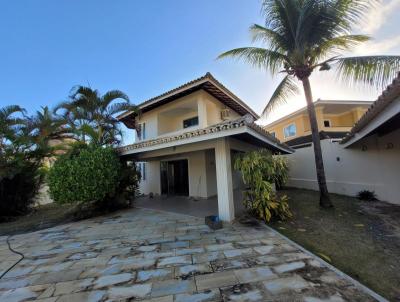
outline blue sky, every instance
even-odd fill
[[[253,23],[262,23],[260,8],[261,0],[171,0],[167,1],[123,0],[112,1],[98,0],[1,0],[0,21],[0,106],[19,104],[31,112],[45,105],[53,106],[66,98],[73,85],[89,85],[103,92],[112,89],[120,89],[128,94],[133,103],[137,103],[202,75],[209,71],[259,113],[262,109],[278,82],[263,71],[253,69],[241,63],[215,60],[216,56],[223,51],[236,47],[250,45],[248,27]],[[399,21],[400,0],[392,0],[383,3],[371,12],[362,29],[378,38],[368,45],[357,50],[357,54],[382,53],[400,54]],[[313,79],[314,98],[345,99],[375,99],[377,91],[356,90],[333,85],[330,77],[320,76]],[[305,105],[301,95],[273,114],[272,119]]]

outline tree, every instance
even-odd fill
[[[101,95],[98,90],[94,90],[89,87],[79,86],[73,89],[68,101],[61,103],[55,108],[55,112],[62,112],[62,114],[67,121],[70,131],[75,134],[76,139],[85,142],[90,142],[99,145],[117,145],[121,142],[122,134],[119,121],[115,116],[125,111],[137,111],[137,107],[131,104],[127,95],[119,90],[113,90]],[[118,102],[114,101],[121,100]]]
[[[39,112],[33,117],[26,116],[26,111],[22,108],[15,105],[0,108],[0,216],[11,216],[25,213],[31,205],[43,179],[43,175],[40,171],[43,158],[52,154],[48,143],[48,139],[54,136],[60,130],[56,122],[52,120],[52,116],[47,114],[48,110],[43,112]]]
[[[265,26],[255,24],[250,27],[254,42],[262,42],[267,47],[247,47],[234,49],[221,54],[218,58],[232,57],[243,60],[256,67],[267,69],[273,74],[281,73],[285,75],[283,79],[276,89],[262,113],[267,114],[274,108],[286,100],[290,96],[299,93],[296,80],[301,82],[305,93],[314,149],[316,169],[320,193],[320,205],[325,208],[332,207],[327,188],[323,162],[318,128],[309,78],[313,72],[335,70],[339,78],[349,83],[373,85],[379,87],[386,85],[396,74],[400,67],[400,56],[374,56],[344,57],[341,52],[350,51],[358,44],[369,40],[370,36],[359,34],[352,34],[352,30],[361,20],[371,6],[371,0],[263,0],[262,11],[265,17]]]

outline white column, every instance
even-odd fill
[[[217,184],[218,204],[219,216],[221,220],[231,222],[234,218],[234,205],[233,196],[232,177],[231,158],[229,142],[227,138],[222,138],[217,140],[215,148],[215,156],[216,170]]]
[[[206,128],[207,126],[207,110],[206,103],[204,99],[201,94],[198,100],[198,108],[199,126],[201,128]]]

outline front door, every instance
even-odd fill
[[[189,196],[188,170],[188,160],[175,160],[173,161],[161,161],[161,193],[165,195],[178,195]]]

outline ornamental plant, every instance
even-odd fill
[[[234,165],[235,169],[241,171],[244,183],[248,186],[244,192],[244,205],[251,213],[257,217],[262,219],[266,222],[270,221],[272,217],[277,217],[283,220],[292,216],[289,208],[287,196],[278,196],[273,188],[273,183],[279,172],[275,163],[276,160],[268,150],[260,150],[258,151],[253,151],[242,154],[237,157]]]
[[[49,192],[54,201],[61,203],[78,203],[101,202],[106,200],[115,196],[118,190],[121,176],[121,165],[118,156],[111,147],[87,146],[75,147],[67,154],[60,157],[51,168],[48,176]]]

